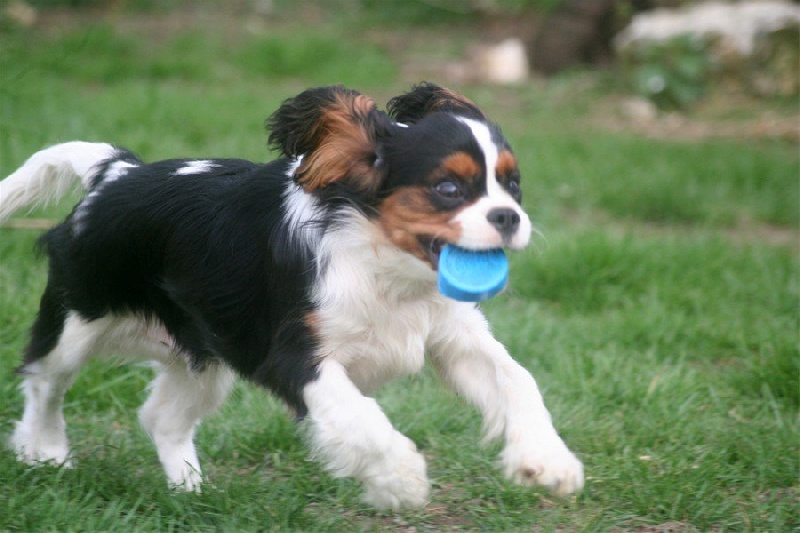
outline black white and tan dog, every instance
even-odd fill
[[[505,437],[501,459],[506,476],[523,485],[541,484],[563,494],[582,488],[583,467],[555,431],[534,379],[493,336],[478,306],[448,299],[436,290],[439,251],[450,244],[473,250],[526,247],[533,230],[520,204],[520,176],[515,156],[499,129],[468,98],[428,82],[390,100],[384,113],[366,95],[338,86],[311,89],[285,101],[267,122],[270,142],[282,155],[266,165],[237,159],[175,159],[146,164],[130,151],[105,143],[67,142],[39,151],[0,184],[0,221],[19,209],[58,199],[77,181],[88,191],[64,222],[44,234],[39,242],[49,257],[49,275],[21,368],[25,408],[9,443],[21,461],[71,464],[62,406],[64,395],[83,363],[98,353],[154,361],[159,371],[139,418],[155,444],[170,486],[198,491],[202,478],[192,436],[199,421],[222,403],[238,375],[280,395],[307,427],[312,452],[334,476],[354,476],[364,484],[367,501],[378,507],[395,509],[425,505],[430,489],[425,460],[409,439],[397,431],[370,394],[389,379],[418,372],[427,359],[445,382],[482,412],[488,438]]]

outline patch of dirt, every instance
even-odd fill
[[[615,99],[616,105],[590,119],[590,123],[597,128],[618,133],[632,133],[650,138],[661,139],[699,140],[713,138],[725,138],[739,140],[778,140],[797,144],[800,140],[800,114],[796,113],[779,114],[776,110],[767,108],[753,111],[754,116],[738,119],[717,119],[704,117],[700,114],[689,115],[675,112],[661,113],[654,110],[648,111],[647,104],[632,97]],[[638,106],[642,111],[638,114],[627,110]],[[754,107],[754,103],[749,104]]]
[[[662,524],[641,526],[621,529],[619,528],[610,529],[611,533],[693,533],[698,531],[698,529],[692,525],[684,522],[676,521],[670,521]]]
[[[583,214],[579,215],[565,210],[561,217],[573,227],[601,227],[607,232],[620,236],[632,234],[646,236],[693,236],[698,237],[712,235],[721,237],[736,245],[746,246],[755,244],[789,248],[794,251],[800,251],[800,229],[778,226],[757,222],[741,220],[731,227],[727,227],[710,229],[678,224],[670,225],[638,221],[634,222],[624,222],[602,212],[597,211],[587,215]]]
[[[46,219],[21,218],[17,219],[12,219],[0,224],[0,228],[11,229],[47,230],[55,226],[58,222],[54,220]]]

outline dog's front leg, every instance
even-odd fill
[[[583,464],[572,454],[555,430],[535,381],[529,372],[511,358],[504,346],[493,337],[481,312],[473,306],[459,304],[451,315],[454,319],[449,321],[432,339],[430,350],[433,362],[442,378],[482,412],[487,438],[492,438],[502,434],[505,438],[502,460],[506,476],[522,485],[543,485],[561,494],[573,493],[583,487]]]
[[[424,456],[417,452],[413,442],[394,429],[374,399],[364,396],[349,378],[343,365],[331,360],[324,360],[319,367],[319,377],[304,387],[304,399],[307,407],[311,441],[315,454],[336,477],[355,477],[364,483],[366,490],[366,500],[375,507],[394,509],[420,507],[426,503],[430,489]]]

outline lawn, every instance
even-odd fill
[[[76,468],[27,468],[0,450],[0,530],[152,530],[231,531],[280,530],[709,531],[790,531],[799,529],[800,355],[798,351],[800,176],[796,138],[659,138],[603,128],[596,116],[617,97],[605,81],[577,74],[546,83],[532,82],[516,87],[458,86],[502,126],[521,160],[525,205],[542,234],[529,251],[513,255],[510,290],[483,306],[498,337],[537,378],[561,435],[586,464],[585,491],[569,499],[509,484],[497,470],[498,443],[481,446],[479,415],[439,383],[432,372],[400,380],[379,391],[378,400],[397,427],[415,441],[427,458],[435,491],[423,510],[396,514],[375,512],[363,504],[355,481],[332,479],[313,461],[289,414],[273,397],[244,383],[200,429],[196,441],[209,483],[202,494],[174,494],[167,489],[155,452],[135,419],[151,374],[147,368],[90,363],[67,397],[66,413]],[[406,55],[350,20],[313,28],[287,18],[263,27],[209,33],[210,19],[148,25],[144,16],[116,17],[114,22],[54,19],[48,31],[0,28],[0,176],[5,176],[44,145],[75,139],[110,142],[128,147],[146,159],[213,156],[267,160],[263,119],[284,99],[311,85],[344,82],[383,101],[413,84]],[[39,229],[0,228],[0,438],[6,440],[21,412],[22,399],[14,373],[46,279],[46,263],[32,253]],[[796,102],[746,103],[751,114],[768,104],[775,113],[797,113]],[[69,202],[27,216],[55,220],[70,211]],[[395,39],[442,38],[437,29],[409,30]],[[238,20],[225,18],[213,27],[230,27]]]

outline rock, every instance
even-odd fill
[[[479,78],[493,83],[508,84],[518,83],[527,79],[529,75],[528,59],[525,46],[519,38],[509,38],[495,45],[485,45],[478,48],[474,55],[474,59]]]
[[[14,23],[27,28],[31,27],[38,21],[38,13],[36,9],[25,2],[20,0],[11,2],[7,5],[4,11],[4,16]]]
[[[644,98],[638,97],[630,97],[623,100],[620,104],[620,113],[626,118],[636,123],[652,123],[658,116],[658,111],[655,105],[650,101]]]

